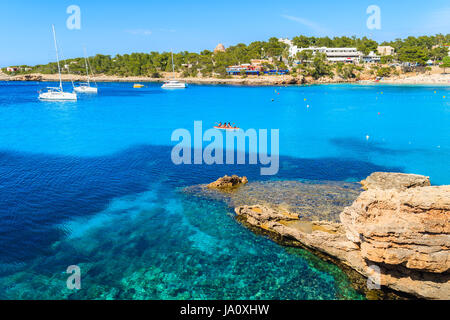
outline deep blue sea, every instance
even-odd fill
[[[352,289],[345,274],[334,265],[324,262],[304,250],[283,247],[262,236],[254,234],[235,220],[233,210],[221,201],[193,197],[180,191],[183,187],[210,182],[225,174],[246,175],[250,181],[269,180],[307,180],[358,181],[375,171],[396,171],[429,175],[433,184],[450,184],[450,86],[338,85],[256,87],[213,85],[190,85],[186,90],[162,90],[159,84],[146,83],[146,88],[132,89],[133,83],[99,83],[99,95],[80,96],[77,102],[42,102],[37,99],[37,91],[47,84],[26,82],[0,82],[0,298],[5,299],[362,299],[361,295]],[[205,130],[220,121],[230,121],[245,129],[279,129],[280,169],[276,176],[260,176],[260,165],[173,165],[170,157],[172,148],[171,133],[178,128],[192,129],[195,120],[202,121]],[[78,265],[81,270],[81,290],[66,289],[66,270],[69,265]]]

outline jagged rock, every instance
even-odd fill
[[[366,179],[370,189],[361,193],[351,206],[345,208],[340,216],[341,223],[325,221],[305,221],[285,210],[260,205],[236,207],[235,212],[241,219],[251,225],[298,242],[311,249],[325,254],[352,268],[364,277],[374,279],[382,286],[418,297],[430,299],[450,299],[450,186],[430,186],[428,177],[395,173],[376,173]]]
[[[398,189],[404,189],[416,187],[421,186],[430,186],[430,182],[429,177],[421,175],[413,174],[409,174],[389,172],[374,172],[364,180],[361,181],[362,186],[365,190],[372,189],[389,189],[393,188]]]
[[[248,180],[245,176],[241,177],[240,177],[236,175],[229,176],[225,175],[225,176],[220,178],[213,182],[207,185],[208,188],[223,189],[232,189],[247,183],[249,181]]]
[[[21,81],[40,81],[42,80],[42,76],[41,75],[31,74],[27,74],[23,75],[20,75],[14,76],[12,80]]]
[[[450,270],[450,186],[430,186],[408,189],[400,192],[394,189],[386,190],[374,189],[363,192],[351,206],[344,209],[341,215],[341,220],[346,230],[348,239],[360,245],[362,257],[374,262],[392,265],[400,265],[408,268],[427,272],[442,273]]]

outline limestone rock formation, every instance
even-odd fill
[[[394,189],[385,190],[373,189],[363,192],[353,204],[341,213],[341,220],[346,230],[347,238],[361,247],[361,254],[364,258],[374,262],[392,265],[399,265],[412,269],[429,272],[442,273],[450,270],[450,186],[429,186],[410,189],[398,192]]]
[[[245,184],[249,181],[248,180],[245,176],[241,177],[234,175],[230,176],[226,175],[225,176],[220,178],[213,182],[207,185],[208,188],[219,189],[221,190],[232,189]]]
[[[41,75],[31,74],[26,74],[24,75],[18,75],[13,77],[12,80],[19,81],[42,81],[42,77]]]
[[[298,242],[305,246],[329,256],[350,267],[366,278],[374,279],[382,286],[404,293],[427,299],[450,299],[450,186],[430,186],[428,177],[395,173],[376,173],[367,178],[364,183],[369,190],[362,192],[352,205],[344,209],[340,216],[341,223],[325,221],[305,221],[284,210],[259,205],[238,207],[234,209],[240,219],[251,225]]]
[[[378,188],[379,189],[389,189],[393,188],[398,189],[404,189],[416,187],[421,186],[430,186],[430,182],[429,177],[421,175],[413,174],[408,174],[388,172],[374,172],[364,180],[361,181],[362,186],[365,190]]]

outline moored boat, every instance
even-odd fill
[[[92,87],[88,84],[90,83],[80,83],[79,85],[74,87],[74,91],[81,93],[97,93],[98,91],[99,90],[95,87]]]
[[[59,87],[48,87],[40,91],[38,98],[41,100],[51,100],[56,101],[73,100],[77,100],[77,96],[75,92],[70,93],[63,90],[61,74],[59,59],[57,42],[56,41],[56,35],[54,25],[52,25],[52,28],[56,53],[56,55],[59,77]]]
[[[165,82],[162,86],[162,88],[167,89],[186,88],[187,86],[188,85],[184,82],[181,82],[177,80],[173,79]],[[173,52],[171,53],[172,59],[172,64],[173,74],[175,73],[174,68]]]
[[[166,81],[162,86],[162,88],[186,88],[187,86],[187,84],[176,80],[168,80],[170,81]]]
[[[46,91],[40,91],[39,95],[39,99],[42,100],[51,100],[55,101],[70,100],[77,100],[77,96],[75,93],[65,92],[63,91],[61,87],[48,87],[47,86]]]
[[[98,88],[96,87],[92,87],[90,83],[89,68],[89,62],[87,58],[86,51],[87,50],[84,50],[85,66],[86,68],[87,82],[83,82],[78,84],[78,86],[74,86],[74,91],[81,93],[96,93],[98,92]]]

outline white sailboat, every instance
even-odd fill
[[[57,61],[59,77],[59,87],[49,87],[39,92],[39,99],[44,100],[62,101],[67,100],[77,100],[77,96],[76,93],[63,92],[61,73],[59,59],[57,42],[56,41],[56,35],[54,25],[52,25],[53,34]]]
[[[87,82],[79,83],[77,87],[76,85],[73,90],[79,93],[96,93],[98,92],[98,88],[96,87],[92,87],[90,84],[89,70],[89,66],[87,58],[86,51],[84,51],[85,59],[86,70],[87,78]]]
[[[168,89],[185,88],[187,87],[187,84],[174,79],[167,81],[162,85],[162,88]],[[173,52],[171,54],[172,56],[172,60],[173,74],[174,76],[174,67]]]

